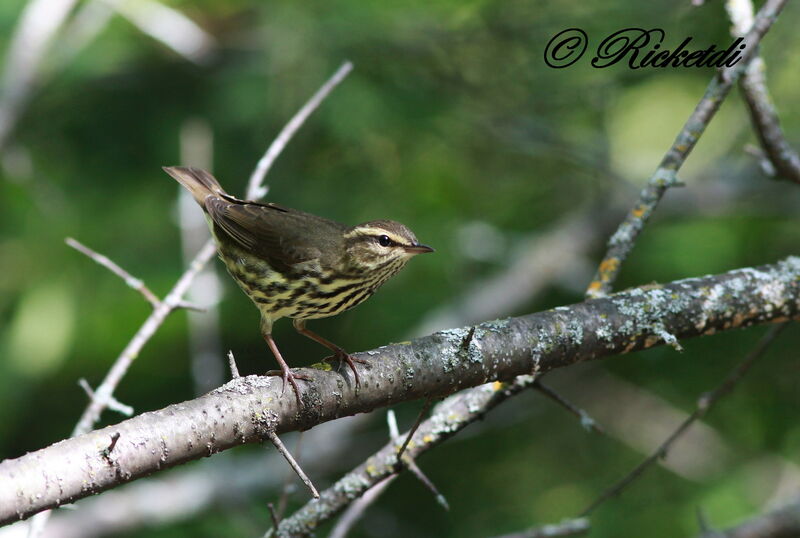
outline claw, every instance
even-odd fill
[[[280,375],[283,381],[282,385],[281,396],[285,393],[287,379],[294,390],[299,409],[302,405],[300,391],[295,379],[309,380],[311,379],[300,374],[293,374],[281,355],[274,342],[270,333],[264,331],[264,337],[273,354],[281,367],[280,371],[275,370],[269,371],[264,374],[275,376]]]
[[[287,381],[291,384],[297,400],[298,406],[301,405],[301,393],[295,380],[298,379],[305,381],[311,381],[310,377],[300,374],[293,373],[288,367],[281,370],[270,370],[265,373],[266,376],[282,376],[282,385],[281,396],[284,396]]]
[[[343,350],[338,350],[335,354],[322,359],[325,361],[337,360],[346,363],[353,373],[355,381],[357,388],[360,384],[360,379],[355,363],[368,364],[366,360],[357,358]]]

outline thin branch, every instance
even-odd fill
[[[433,495],[439,505],[446,511],[450,510],[449,504],[446,498],[438,489],[435,485],[419,467],[416,463],[414,459],[412,459],[407,456],[403,462],[408,469]]]
[[[607,251],[586,293],[586,298],[596,298],[604,296],[610,292],[624,261],[633,248],[636,240],[668,188],[678,184],[677,174],[733,86],[741,76],[752,58],[761,39],[771,26],[788,0],[767,0],[759,12],[750,30],[744,38],[746,47],[740,61],[732,67],[727,67],[716,75],[709,84],[704,95],[686,122],[654,173],[649,179],[640,194],[639,200],[630,211],[608,242]]]
[[[267,193],[262,184],[264,178],[272,166],[275,160],[285,147],[288,142],[309,116],[344,78],[353,70],[353,64],[348,61],[341,65],[328,81],[316,92],[285,126],[274,140],[257,164],[255,169],[251,175],[248,183],[246,199],[259,199]]]
[[[106,428],[0,463],[0,482],[12,485],[0,490],[0,523],[12,521],[119,485],[166,468],[249,442],[260,442],[268,429],[277,433],[307,429],[323,422],[404,401],[443,396],[461,388],[482,385],[480,391],[466,391],[474,400],[456,399],[462,405],[448,413],[436,412],[421,424],[406,452],[415,457],[460,429],[460,424],[476,420],[508,391],[519,390],[521,376],[538,364],[542,373],[575,363],[663,345],[663,340],[651,331],[655,322],[680,339],[800,317],[800,258],[791,258],[775,264],[636,289],[604,298],[519,317],[477,324],[468,354],[460,347],[470,328],[450,329],[404,343],[354,355],[371,363],[363,372],[360,389],[347,384],[338,372],[306,368],[300,371],[312,380],[307,384],[301,409],[294,398],[280,398],[281,380],[256,375],[239,378],[199,398],[137,416]],[[332,516],[377,481],[396,471],[396,444],[391,442],[380,460],[371,460],[341,489],[327,489],[309,511],[299,513],[280,523],[291,529]],[[98,456],[96,446],[104,446],[109,435],[118,431],[123,436],[115,449],[117,468],[111,468]],[[490,379],[515,380],[512,384],[483,384]]]
[[[550,538],[582,535],[588,533],[591,527],[588,519],[584,518],[577,518],[564,521],[557,524],[551,524],[533,528],[517,533],[507,534],[495,538]]]
[[[739,83],[749,111],[754,128],[766,155],[778,175],[800,184],[800,157],[787,141],[781,128],[779,118],[766,84],[766,64],[758,54],[749,64]],[[727,0],[726,9],[733,24],[731,34],[735,37],[746,34],[753,24],[753,5],[751,0]]]
[[[153,311],[123,350],[114,363],[102,382],[95,391],[95,396],[83,413],[72,433],[73,437],[90,431],[98,420],[102,412],[112,400],[114,391],[141,350],[172,311],[188,288],[195,276],[216,252],[216,247],[210,239],[197,254],[187,270],[181,277],[163,301]]]
[[[265,434],[273,444],[278,451],[286,460],[298,476],[309,489],[311,492],[314,498],[319,498],[319,493],[311,481],[298,463],[287,449],[275,432],[267,430]]]
[[[290,494],[294,492],[294,489],[292,481],[293,473],[293,469],[289,468],[283,481],[277,509],[277,516],[278,520],[282,519],[287,508]],[[295,449],[295,451],[298,455],[298,460],[301,456],[302,450],[303,431],[298,433]]]
[[[404,467],[410,471],[434,496],[437,501],[445,510],[449,511],[449,504],[444,496],[430,479],[424,473],[412,457],[406,454],[405,458],[402,457],[404,452],[432,403],[432,399],[428,398],[419,414],[415,423],[406,435],[405,440],[400,450],[398,451],[396,464],[398,468],[398,473]],[[398,430],[395,413],[391,409],[387,411],[387,420],[390,432],[390,439],[395,443],[399,442],[400,436]],[[474,326],[467,334],[467,338],[471,339],[474,334]],[[373,498],[378,499],[377,495]]]
[[[363,516],[369,506],[373,504],[395,479],[398,475],[394,474],[379,482],[366,491],[363,495],[355,500],[347,509],[337,521],[328,538],[345,538],[353,527]]]
[[[664,458],[671,447],[693,423],[705,416],[710,409],[724,396],[731,392],[736,385],[752,366],[764,353],[788,323],[784,323],[772,327],[759,341],[755,347],[728,375],[719,386],[699,398],[696,410],[683,421],[654,452],[638,465],[625,477],[608,489],[580,513],[581,517],[590,515],[599,505],[621,493],[650,467],[660,459]]]
[[[105,267],[121,278],[122,278],[126,285],[142,294],[145,299],[151,304],[153,308],[158,308],[161,303],[160,299],[146,286],[142,280],[134,277],[120,266],[104,255],[100,254],[71,237],[66,237],[65,241],[67,245],[82,253],[90,258],[97,263]]]
[[[576,406],[553,389],[537,379],[531,387],[536,390],[562,407],[575,416],[580,419],[581,426],[588,430],[594,431],[598,433],[605,434],[605,430],[584,410]]]
[[[402,459],[402,457],[413,436],[432,404],[432,398],[427,398],[416,419],[415,423],[409,431],[403,443],[397,453],[397,459],[399,463]],[[467,335],[470,340],[474,334],[474,326]]]

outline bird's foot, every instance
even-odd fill
[[[366,360],[357,358],[342,349],[338,349],[335,354],[322,359],[327,362],[335,360],[346,363],[353,373],[355,381],[357,388],[360,384],[360,379],[355,363],[368,364]]]
[[[283,381],[282,385],[281,396],[285,393],[285,390],[287,381],[291,384],[297,400],[298,406],[301,406],[301,393],[296,381],[295,380],[297,379],[305,381],[311,381],[311,378],[302,374],[294,373],[287,367],[280,370],[270,370],[265,373],[266,376],[281,376]]]

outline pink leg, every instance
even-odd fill
[[[306,380],[309,378],[296,374],[292,373],[288,365],[282,357],[270,333],[262,330],[262,334],[269,347],[280,366],[281,371],[270,371],[266,372],[266,375],[281,375],[283,380],[281,395],[284,395],[287,379],[292,386],[297,400],[298,406],[301,406],[301,393],[295,379],[302,379]]]
[[[355,366],[355,362],[366,364],[367,361],[353,357],[342,348],[310,330],[305,325],[305,320],[299,319],[294,319],[293,324],[296,330],[300,333],[324,346],[334,352],[334,358],[346,362],[354,374],[356,387],[360,384],[359,374]]]

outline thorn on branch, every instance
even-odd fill
[[[273,430],[267,430],[266,435],[279,452],[286,460],[298,476],[308,488],[311,492],[314,498],[319,498],[319,493],[309,478],[294,458],[286,448],[284,444]]]
[[[280,519],[272,502],[267,504],[270,515],[271,520],[273,525],[273,529],[277,530],[280,522]]]
[[[118,276],[131,288],[141,293],[154,309],[158,308],[161,304],[161,300],[146,286],[142,280],[134,277],[129,273],[107,257],[93,250],[79,242],[73,238],[69,237],[64,239],[66,244],[85,255],[97,263],[105,267]]]
[[[110,457],[111,453],[114,449],[121,435],[119,432],[115,432],[111,437],[111,441],[108,447],[102,450],[101,453],[102,457],[112,463]]]
[[[470,345],[475,333],[476,328],[475,326],[471,326],[468,332],[465,336],[460,345],[460,349],[464,352],[468,351]]]
[[[173,309],[183,309],[201,313],[206,313],[208,310],[204,308],[187,301],[182,300],[177,302],[173,305]]]
[[[236,379],[241,377],[236,364],[234,356],[232,350],[229,350],[228,355],[229,366],[231,373],[232,379]]]
[[[684,349],[679,342],[675,336],[667,331],[662,324],[657,324],[653,326],[653,332],[667,344],[676,350],[680,352],[684,352]]]

